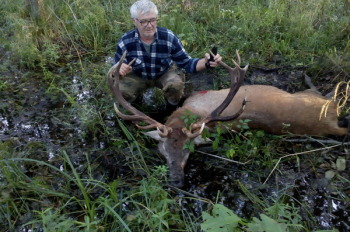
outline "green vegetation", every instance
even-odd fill
[[[259,186],[255,188],[250,183],[231,180],[237,188],[214,192],[215,197],[209,199],[169,187],[167,183],[167,167],[154,150],[156,146],[145,137],[140,130],[116,118],[112,105],[113,100],[106,85],[106,73],[111,65],[116,43],[119,37],[133,27],[128,11],[133,0],[39,0],[37,5],[28,5],[37,1],[10,0],[0,0],[0,139],[0,231],[121,231],[229,231],[267,231],[270,227],[278,231],[312,231],[323,229],[307,205],[297,200],[290,190],[293,186],[285,186],[272,195],[264,194],[264,181],[282,154],[310,150],[310,144],[300,143],[282,149],[283,138],[265,134],[261,131],[250,131],[245,121],[241,121],[242,132],[227,132],[221,127],[214,133],[205,135],[213,140],[213,149],[217,155],[249,163],[236,172],[247,173],[258,180]],[[178,34],[187,51],[194,57],[202,57],[213,45],[217,45],[224,60],[230,60],[238,48],[243,62],[252,66],[277,67],[303,67],[317,83],[335,84],[341,81],[349,83],[350,63],[350,2],[346,0],[222,0],[156,0],[160,13],[159,26],[167,27]],[[348,177],[336,173],[332,199],[343,202],[350,202],[349,189],[343,186],[349,183]],[[246,214],[239,212],[224,199],[235,198],[234,191],[240,192],[240,196],[255,208]],[[325,154],[312,153],[305,162],[312,171],[324,163],[319,157]],[[289,156],[288,161],[300,169],[299,158]],[[193,115],[184,115],[188,127],[195,118]],[[225,164],[213,162],[209,166],[225,166],[226,172],[230,171]],[[15,132],[30,128],[35,132],[28,134]],[[15,128],[10,136],[4,132],[9,128]],[[36,122],[32,124],[25,118],[34,118]],[[196,150],[190,142],[186,148]],[[218,69],[216,75],[221,76],[222,70]]]

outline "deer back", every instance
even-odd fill
[[[248,124],[251,129],[262,129],[269,133],[278,134],[291,133],[295,134],[320,135],[346,135],[347,129],[338,126],[337,103],[333,101],[329,102],[329,99],[312,91],[303,91],[292,94],[272,86],[260,85],[248,85],[246,86],[241,86],[235,97],[221,115],[223,116],[232,114],[236,109],[240,107],[241,102],[246,98],[247,102],[246,108],[240,116],[231,123],[233,129],[238,129],[237,125],[240,119],[247,119],[251,120]],[[228,89],[223,89],[216,91],[207,91],[196,93],[184,102],[185,107],[190,109],[200,115],[204,115],[212,111],[216,104],[221,101],[227,94]],[[327,103],[328,109],[326,115],[320,114]]]

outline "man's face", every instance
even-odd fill
[[[141,39],[146,40],[144,39],[150,40],[154,38],[154,35],[156,31],[157,23],[157,16],[154,11],[155,10],[151,10],[149,13],[143,14],[139,14],[139,16],[138,18],[133,20],[134,24],[137,28],[141,36]]]

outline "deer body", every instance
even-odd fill
[[[337,106],[336,102],[330,102],[326,116],[322,115],[320,120],[320,114],[328,99],[313,91],[309,90],[292,94],[271,86],[256,85],[240,86],[243,81],[248,65],[243,68],[239,67],[240,59],[237,51],[238,65],[235,61],[235,68],[230,67],[220,60],[220,64],[229,72],[231,79],[231,85],[230,89],[202,91],[194,94],[185,101],[182,107],[172,113],[164,124],[158,122],[132,106],[123,97],[119,88],[119,70],[122,62],[113,66],[108,73],[108,84],[117,102],[132,114],[130,115],[122,114],[115,105],[116,114],[125,120],[129,120],[135,123],[138,128],[145,129],[157,128],[158,129],[144,133],[159,141],[157,150],[166,158],[169,168],[171,184],[180,188],[184,183],[184,170],[190,151],[183,148],[187,141],[192,140],[196,145],[210,142],[200,137],[205,125],[209,129],[214,129],[217,121],[229,122],[233,129],[237,129],[237,123],[231,123],[243,119],[252,120],[247,124],[253,129],[262,129],[270,133],[278,134],[287,133],[317,135],[345,135],[348,131],[350,115],[339,123],[336,110]],[[199,116],[200,120],[192,124],[190,128],[186,128],[182,117],[189,112]],[[138,122],[144,122],[149,125],[141,126]],[[125,59],[125,52],[121,60]]]
[[[221,114],[223,116],[231,115],[238,110],[245,97],[248,101],[244,111],[235,121],[242,119],[247,119],[251,120],[248,124],[251,129],[261,129],[269,133],[276,134],[280,134],[291,133],[301,135],[305,134],[310,135],[322,136],[329,135],[345,135],[348,129],[338,126],[337,103],[333,101],[329,104],[326,116],[322,114],[320,119],[321,108],[326,104],[329,99],[311,90],[308,90],[292,94],[284,91],[272,86],[260,85],[248,85],[246,86],[241,86],[237,93],[231,102]],[[229,89],[216,90],[199,92],[189,97],[184,103],[183,107],[198,115],[204,117],[214,110],[216,106],[220,104],[227,95]],[[233,129],[237,129],[237,123],[231,124]]]

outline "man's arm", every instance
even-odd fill
[[[205,58],[200,59],[196,58],[192,58],[188,55],[183,46],[179,38],[174,34],[170,31],[171,32],[170,36],[172,45],[172,58],[180,68],[184,69],[186,72],[190,73],[194,73],[205,69],[206,67],[205,63],[206,64],[210,58],[210,56],[207,52],[204,57]],[[221,56],[218,54],[214,56],[214,61],[210,61],[209,63],[210,67],[215,67],[217,66],[219,61],[221,61]]]

